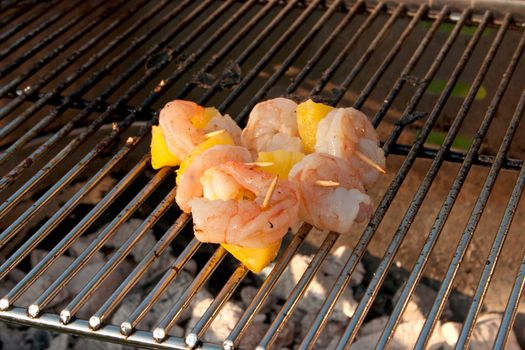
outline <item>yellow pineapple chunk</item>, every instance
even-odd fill
[[[248,248],[235,245],[227,244],[220,244],[224,248],[251,271],[255,273],[261,272],[263,268],[267,266],[270,262],[274,260],[278,253],[281,244],[281,240],[271,244],[264,248]]]
[[[231,136],[226,132],[222,132],[224,133],[217,134],[207,139],[194,148],[184,159],[181,163],[177,173],[179,175],[183,173],[187,167],[195,158],[206,150],[214,146],[219,145],[235,145],[234,141]]]
[[[296,110],[299,134],[301,138],[304,149],[306,153],[311,153],[315,151],[316,135],[319,122],[333,109],[333,107],[320,103],[316,103],[310,99],[300,104],[299,104]]]
[[[274,175],[278,175],[280,179],[288,179],[288,175],[292,167],[301,160],[302,160],[305,154],[298,152],[293,152],[282,150],[276,150],[278,151],[263,152],[259,152],[257,162],[267,163],[273,163],[273,165],[265,166],[260,168],[261,170]]]
[[[214,116],[219,114],[218,110],[212,107],[207,107],[209,108],[204,108],[191,119],[191,121],[192,125],[196,127],[201,129],[205,127],[208,123]]]
[[[175,155],[170,152],[168,148],[162,132],[162,129],[158,126],[152,126],[152,137],[150,146],[151,150],[151,164],[154,169],[159,169],[165,166],[175,166],[181,163],[179,158]]]

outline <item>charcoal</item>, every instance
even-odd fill
[[[383,316],[374,319],[362,325],[358,332],[359,336],[362,337],[372,334],[380,332],[384,329],[385,326],[388,321],[388,317],[387,316]]]
[[[243,310],[236,304],[228,300],[224,305],[209,327],[204,337],[205,340],[210,342],[221,343],[230,333],[235,325],[241,317]],[[211,296],[207,293],[203,293],[203,295],[199,296],[192,306],[191,317],[186,327],[187,332],[191,331],[194,326],[201,317],[213,300]]]
[[[69,349],[70,343],[71,345],[74,341],[74,340],[73,336],[65,334],[59,334],[53,338],[50,342],[49,349],[56,350],[65,350]]]
[[[241,289],[240,294],[242,303],[245,308],[251,303],[258,291],[258,288],[251,286],[246,286]],[[262,306],[259,312],[265,314],[271,312],[272,306],[281,307],[276,304],[274,295],[270,295],[266,300]]]
[[[75,240],[75,241],[68,250],[71,256],[75,258],[82,254],[91,243],[96,236],[90,234],[90,237],[81,237]],[[103,253],[99,251],[95,252],[90,261],[93,263],[97,262],[105,262],[105,257]]]
[[[335,273],[328,264],[323,264],[320,270],[312,280],[301,301],[297,306],[306,311],[316,312],[322,305],[329,291],[327,288],[333,284]],[[282,299],[287,299],[292,290],[300,279],[311,260],[314,256],[309,256],[297,254],[292,259],[287,270],[286,269],[275,288],[275,297]],[[357,305],[350,288],[346,288],[341,298],[338,300],[334,309],[330,316],[331,320],[344,321],[353,314]]]
[[[180,271],[174,280],[170,284],[140,323],[138,328],[150,330],[156,326],[160,320],[179,298],[188,287],[192,281],[192,277],[184,271]],[[126,297],[119,308],[115,313],[112,319],[113,323],[118,325],[128,319],[128,318],[139,305],[142,300],[146,297],[148,291],[141,291],[140,290]],[[183,315],[181,319],[188,319],[188,310]]]
[[[423,319],[416,321],[407,322],[399,324],[392,340],[388,349],[398,350],[413,349],[424,323]],[[382,331],[383,330],[360,337],[352,346],[352,350],[363,350],[374,349],[381,335]],[[441,325],[438,324],[429,340],[427,348],[430,350],[441,350],[448,349],[444,338],[441,331]]]
[[[269,325],[263,322],[258,320],[253,320],[247,328],[245,334],[241,339],[239,344],[239,348],[244,349],[255,349],[264,335],[268,331]],[[274,349],[278,347],[274,345]]]
[[[15,305],[25,306],[26,307],[34,302],[40,295],[46,291],[48,287],[52,284],[55,279],[47,275],[44,275],[35,281],[27,290],[15,303]],[[47,308],[52,308],[70,299],[67,289],[62,289],[54,299],[48,304]]]
[[[143,222],[143,220],[137,219],[132,219],[127,222],[121,225],[118,229],[112,236],[112,238],[107,242],[107,246],[112,248],[116,250],[122,246],[124,242],[128,239]],[[150,228],[134,246],[130,254],[134,261],[138,263],[149,253],[157,241],[154,236],[152,231]],[[163,256],[167,256],[167,254],[163,254]]]
[[[21,348],[29,350],[38,350],[50,348],[50,345],[52,338],[51,334],[47,331],[42,329],[35,328],[31,328],[23,332],[23,342]]]
[[[501,321],[501,315],[497,314],[483,314],[478,317],[476,325],[472,334],[471,343],[471,348],[480,350],[491,349],[496,337]],[[507,340],[506,349],[511,350],[519,350],[520,348],[515,333],[511,331]]]
[[[433,303],[437,296],[437,292],[431,288],[420,283],[416,288],[415,291],[409,301],[402,316],[402,321],[407,322],[419,320],[424,320],[431,310]],[[450,303],[447,299],[443,310],[442,317],[449,320],[452,316],[452,312],[450,307]],[[402,289],[399,289],[393,297],[393,302],[396,303],[399,299]]]

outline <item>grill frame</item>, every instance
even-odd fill
[[[8,105],[0,111],[0,119],[8,115],[26,100],[34,103],[26,116],[30,117],[34,111],[48,104],[57,106],[43,123],[50,121],[64,110],[73,107],[81,110],[68,129],[55,134],[55,141],[69,133],[75,123],[95,111],[102,112],[88,132],[83,133],[29,182],[36,184],[100,126],[116,114],[123,113],[127,116],[114,125],[112,132],[105,138],[35,203],[36,205],[16,220],[0,235],[0,248],[13,237],[40,207],[45,206],[61,188],[66,186],[95,158],[99,157],[140,116],[149,120],[77,194],[39,230],[43,234],[38,238],[35,234],[14,260],[12,255],[0,269],[1,278],[40,242],[51,230],[69,214],[69,210],[148,134],[150,126],[156,122],[155,112],[150,106],[174,83],[183,77],[200,56],[204,55],[219,37],[257,2],[248,1],[165,80],[155,88],[138,108],[126,104],[152,78],[170,63],[170,58],[162,59],[144,77],[129,88],[113,105],[104,101],[120,84],[163,46],[158,44],[150,49],[136,67],[129,68],[113,85],[107,88],[98,99],[91,101],[80,98],[93,85],[120,60],[115,58],[74,93],[64,97],[59,94],[66,88],[68,80],[74,81],[105,55],[105,51],[67,78],[62,85],[46,93],[38,93],[41,86],[52,80],[53,72],[47,75],[25,92],[20,94],[13,92],[18,82],[2,87],[1,93],[9,99]],[[450,131],[444,144],[448,146],[435,150],[426,148],[423,143],[439,117],[484,28],[490,21],[489,11],[480,19],[476,16],[472,17],[469,10],[464,10],[455,23],[455,27],[402,115],[412,114],[467,19],[479,22],[476,32],[437,102],[414,145],[397,145],[397,140],[406,125],[395,125],[389,139],[382,145],[387,154],[406,155],[405,162],[379,205],[376,213],[347,262],[301,346],[302,349],[312,348],[342,290],[348,283],[351,275],[364,253],[375,232],[416,158],[434,158],[434,177],[445,160],[466,164],[466,169],[459,181],[459,187],[473,165],[491,166],[491,172],[479,201],[479,212],[472,214],[472,220],[478,220],[501,168],[520,170],[518,181],[506,209],[501,228],[498,232],[489,259],[492,262],[485,267],[482,280],[476,293],[479,297],[469,310],[468,323],[475,323],[490,278],[519,200],[524,183],[523,161],[521,159],[506,159],[505,155],[520,117],[523,114],[523,97],[513,120],[514,125],[505,139],[505,147],[503,146],[495,157],[478,157],[474,147],[472,153],[450,152],[447,148],[452,144],[454,132],[457,132],[494,57],[485,59],[485,72],[476,77],[478,88],[472,88],[455,120],[458,120],[457,128]],[[109,325],[92,331],[97,323],[71,319],[92,289],[98,286],[93,277],[78,298],[72,301],[61,313],[60,321],[56,315],[40,314],[48,302],[72,277],[75,268],[67,269],[35,303],[29,306],[33,318],[27,316],[22,308],[10,308],[12,298],[16,298],[33,278],[26,278],[15,287],[15,292],[0,300],[0,308],[9,310],[0,312],[0,319],[144,347],[185,349],[186,344],[198,345],[198,341],[226,300],[227,300],[248,272],[240,265],[220,292],[205,315],[185,340],[171,336],[166,338],[165,335],[173,325],[184,306],[187,306],[192,297],[222,260],[225,252],[220,248],[202,272],[202,280],[198,276],[185,295],[169,311],[152,333],[137,331],[133,329],[185,264],[201,245],[195,241],[178,258],[143,302],[130,317],[128,330]],[[368,59],[383,40],[383,36],[401,15],[410,15],[412,20],[354,103],[356,108],[361,107],[378,82],[383,71],[387,69],[414,27],[429,9],[426,5],[421,5],[416,12],[407,12],[407,8],[400,4],[393,9],[380,2],[368,10],[370,23],[363,24],[363,32],[378,15],[388,13],[389,19],[341,85],[341,89],[335,91],[331,103],[338,103]],[[392,260],[432,182],[432,179],[421,186],[413,208],[407,213],[376,273],[376,276],[368,288],[370,293],[362,300],[337,348],[348,348],[376,295],[392,262]],[[237,345],[248,325],[262,305],[271,289],[311,229],[305,224],[288,245],[250,305],[222,346],[227,350]],[[294,308],[296,302],[306,290],[303,287],[308,285],[338,237],[333,233],[328,234],[289,298],[261,342],[261,348],[270,347]],[[315,36],[325,23],[340,7],[340,2],[334,0],[303,39],[288,55],[281,65],[238,114],[237,121],[244,120],[252,106],[267,95],[269,89],[284,75],[311,38]],[[308,16],[318,8],[320,1],[308,2],[301,15],[219,105],[219,110],[225,112],[282,47]],[[85,262],[111,236],[112,232],[131,215],[168,175],[168,169],[160,170],[138,196],[120,213],[87,251],[76,260],[80,269]],[[136,167],[121,180],[121,184],[116,186],[64,240],[58,247],[63,252],[75,237],[80,236],[88,225],[96,219],[148,164],[149,158],[146,155]],[[503,344],[508,335],[508,327],[512,323],[524,281],[525,256],[504,315],[496,343]],[[407,66],[407,72],[403,71],[381,108],[373,118],[374,126],[378,126],[405,82],[402,77],[409,73],[429,44],[423,40]],[[12,185],[24,170],[52,146],[46,146],[19,164],[0,181],[0,192]],[[227,46],[208,62],[199,72],[213,70],[230,48],[257,24],[257,16],[230,41],[231,46]],[[336,59],[310,93],[317,96],[355,44],[351,40],[347,48],[342,51],[340,60]],[[314,67],[326,48],[323,44],[309,61],[304,69],[285,91],[292,95],[311,68]],[[118,289],[94,316],[103,324],[107,313],[110,313],[123,298],[117,296],[130,290],[124,287]],[[2,218],[31,190],[31,185],[16,191],[0,208]],[[421,262],[421,271],[412,270],[411,282],[405,289],[403,302],[397,304],[395,311],[402,315],[403,303],[406,303],[419,279],[426,259]],[[235,3],[227,0],[209,17],[210,22],[203,22],[194,30],[195,36],[202,34],[210,23]],[[462,237],[459,252],[461,252],[453,262],[458,267],[478,221],[469,222],[469,228]],[[181,215],[166,234],[166,243],[172,241],[189,221],[189,218]],[[435,32],[446,16],[455,19],[455,15],[446,8],[437,14],[426,14],[428,18],[437,18],[428,32]],[[507,87],[496,93],[495,100],[487,111],[487,121],[482,122],[488,128]],[[453,282],[455,271],[452,264],[446,277],[449,282],[441,286],[438,299],[445,300]],[[15,154],[25,141],[29,142],[34,135],[17,144],[0,156],[0,164]],[[149,256],[137,266],[137,278],[122,283],[129,283],[132,286],[146,270],[141,270],[155,257]],[[498,25],[502,34],[511,27],[510,14],[492,23]],[[138,237],[159,218],[152,213],[135,233]],[[219,80],[207,90],[198,103],[205,104],[219,88]],[[357,12],[362,10],[366,2],[358,1],[347,11],[347,20],[350,21]],[[191,44],[192,36],[183,41],[169,55],[180,55]],[[256,48],[255,44],[248,46],[235,63],[241,65]],[[23,123],[26,115],[1,130],[3,137]],[[465,327],[461,334],[460,345],[467,347],[472,327]],[[521,57],[525,45],[524,33],[512,62],[516,65]],[[77,49],[78,54],[55,70],[60,73],[88,49]],[[174,98],[182,97],[197,84],[191,79]],[[127,30],[126,34],[115,40],[112,46],[108,46],[107,52],[131,35],[137,28]],[[173,195],[159,204],[157,215],[173,203]],[[432,310],[433,320],[441,312],[442,304],[435,304]],[[115,254],[105,267],[117,267],[119,257]],[[126,16],[111,23],[106,34],[123,22]],[[213,1],[203,2],[203,5],[193,10],[194,17]],[[385,329],[380,345],[386,346],[390,338]],[[283,6],[284,15],[296,5],[293,1]],[[149,36],[142,36],[131,47],[138,48]],[[430,335],[435,322],[425,324],[426,335]],[[500,85],[508,84],[512,76],[512,68]],[[201,343],[203,348],[221,348],[217,344]],[[44,59],[32,67],[36,71],[46,64]],[[439,238],[439,229],[430,235],[427,240]],[[277,2],[269,2],[264,8],[268,12]],[[330,36],[326,46],[339,35],[337,31]],[[40,26],[53,25],[53,16]],[[274,27],[270,24],[269,29],[258,34],[263,37]],[[182,22],[173,31],[175,33],[186,24]],[[428,339],[421,338],[418,345],[423,346]],[[428,255],[434,245],[428,240]],[[137,11],[147,1],[142,2],[132,11]],[[97,43],[95,38],[82,47]],[[396,322],[387,326],[395,331]],[[60,28],[55,33],[60,33],[70,27]],[[494,54],[499,44],[490,47]],[[259,12],[260,18],[267,14],[265,10]],[[38,16],[30,16],[29,24]],[[274,25],[279,23],[280,17],[274,19]],[[167,2],[158,5],[158,12]],[[192,20],[191,14],[186,16],[188,22]],[[100,272],[107,278],[110,272]],[[91,22],[94,28],[100,22]],[[358,41],[361,32],[355,33]],[[39,33],[39,26],[32,33]],[[127,255],[124,249],[120,257]],[[190,2],[181,3],[181,8]],[[99,16],[101,22],[105,16]],[[127,248],[133,248],[133,242]],[[399,317],[391,320],[399,321]]]

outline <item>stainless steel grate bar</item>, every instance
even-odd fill
[[[241,120],[248,116],[249,112],[257,102],[261,100],[266,95],[268,88],[274,85],[277,80],[292,64],[304,49],[311,39],[313,37],[320,31],[322,27],[334,13],[341,2],[339,1],[334,1],[323,15],[314,25],[302,39],[288,56],[284,60],[279,68],[263,85],[244,107],[239,114],[237,118]],[[226,100],[221,107],[227,107]]]
[[[181,230],[187,223],[189,220],[189,214],[182,213],[177,219],[173,225],[168,229],[164,235],[151,250],[112,294],[108,299],[89,320],[89,325],[91,329],[95,330],[99,329],[118,304],[120,303],[132,287],[134,286],[147,270],[169,246],[173,239],[177,237]]]
[[[301,345],[301,349],[310,349],[315,343],[328,319],[329,314],[335,305],[335,303],[350,280],[350,276],[356,267],[367,246],[389,207],[409,170],[416,158],[417,151],[423,144],[435,120],[428,119],[397,174],[388,189],[358,243],[352,254],[345,264],[338,278],[334,284],[320,310],[318,315],[312,324]],[[469,11],[467,10],[462,13],[461,19],[455,24],[454,29],[448,37],[446,43],[442,46],[436,59],[425,76],[433,76],[438,67],[442,62],[450,47],[457,37],[461,28],[469,15]],[[422,96],[421,86],[416,92],[405,112],[411,111]],[[383,148],[386,152],[386,143]]]
[[[165,6],[167,2],[162,2],[126,29],[126,31],[118,36],[93,56],[77,70],[69,76],[60,84],[42,98],[0,130],[0,138],[4,137],[19,126],[31,116],[37,110],[79,78],[83,74],[102,59],[105,55],[112,51],[116,46],[128,38],[133,32],[139,28]],[[47,126],[59,115],[65,111],[71,102],[82,95],[101,79],[109,72],[140,44],[140,41],[135,41],[123,51],[101,70],[96,73],[82,85],[79,89],[74,92],[58,107],[44,117],[34,126],[15,142],[4,152],[0,156],[0,165],[8,159],[14,155],[21,147],[37,136],[39,132]],[[96,99],[104,99],[112,93],[118,84],[114,82]],[[125,18],[121,18],[111,23],[105,30],[108,32],[120,24]],[[145,1],[126,13],[126,17],[141,9],[140,5],[144,5]],[[70,130],[81,117],[78,115],[68,123]],[[121,78],[116,80],[121,82],[125,79]],[[65,125],[61,130],[68,129]],[[122,77],[128,77],[125,73]],[[144,40],[147,36],[143,36]]]
[[[122,96],[91,124],[86,131],[72,140],[69,145],[62,150],[43,170],[34,176],[34,181],[28,182],[32,184],[37,182],[59,162],[63,159],[100,127],[109,116],[117,110],[119,105],[123,103],[129,99],[142,87],[162,68],[169,62],[166,58],[154,66]],[[100,96],[81,112],[71,123],[64,126],[62,134],[66,133],[73,127],[74,123],[90,114],[94,106],[99,102],[111,94],[117,88],[151,55],[168,42],[169,36],[153,47],[130,67],[102,92]],[[47,150],[47,149],[60,140],[60,136],[49,140],[13,169],[0,180],[0,190],[4,189],[13,182],[21,173],[26,168],[27,168]],[[196,10],[191,13],[172,30],[172,35],[176,34],[186,24],[198,15],[199,11],[209,2],[204,2]],[[189,1],[181,3],[178,7],[171,12],[171,16],[175,15],[187,5]],[[186,45],[180,45],[173,51],[176,53]],[[164,18],[165,21],[169,21],[170,17],[169,15]],[[116,132],[111,139],[115,138],[120,133]],[[190,39],[198,34],[198,32],[194,32]],[[126,128],[117,128],[117,130]]]
[[[511,326],[514,322],[518,308],[518,304],[525,286],[525,255],[524,253],[521,264],[507,304],[505,310],[495,341],[493,345],[493,349],[498,349],[505,348],[508,340],[509,335],[512,330]]]
[[[7,48],[0,51],[0,60],[5,58],[24,44],[66,15],[78,5],[78,3],[72,2],[72,6],[70,6],[59,13],[54,14],[35,28],[32,29],[22,37],[13,43]],[[38,51],[47,44],[47,41],[43,41],[30,50],[25,52],[17,61],[13,62],[12,66],[18,66],[23,60],[19,62],[19,59],[24,58],[28,56],[28,52],[34,52]],[[63,27],[62,27],[51,35],[54,39],[64,31]],[[71,25],[76,21],[78,21],[79,16],[78,16],[67,23],[67,28]],[[0,73],[0,76],[4,75]]]
[[[323,55],[333,43],[343,29],[347,26],[364,4],[364,1],[357,1],[345,15],[345,16],[333,30],[331,34],[323,43],[312,57],[308,61],[303,69],[293,78],[291,83],[287,88],[286,92],[289,94],[293,93],[303,81],[312,67],[316,65]],[[382,7],[382,6],[377,5],[372,15],[368,16],[364,23],[354,35],[351,41],[356,41],[360,36],[360,35],[368,25],[379,13]]]
[[[265,335],[257,347],[257,350],[268,349],[272,346],[280,332],[293,312],[297,304],[302,296],[306,291],[309,284],[318,270],[339,236],[336,232],[329,232],[319,249],[296,285],[279,311]]]
[[[298,0],[291,0],[274,18],[261,32],[243,52],[235,59],[234,64],[241,65],[258,47],[260,42],[266,38],[283,19],[294,6]],[[199,104],[205,105],[212,96],[220,86],[220,82],[215,82],[206,92],[199,100]],[[302,14],[300,18],[304,19],[307,15]],[[259,63],[258,66],[261,67],[265,64],[263,63]],[[273,56],[269,53],[267,53],[268,56]],[[258,69],[257,66],[253,69]],[[275,47],[276,45],[272,46]]]
[[[390,91],[388,95],[385,99],[379,110],[372,119],[372,124],[376,127],[378,126],[390,107],[406,81],[405,77],[410,73],[424,52],[438,28],[443,22],[445,17],[449,11],[447,6],[444,6],[433,23],[431,27],[427,32],[408,62],[404,67],[400,75],[400,77],[396,82],[394,86]]]
[[[221,290],[199,320],[185,338],[185,343],[192,349],[196,347],[199,341],[220,311],[225,302],[228,301],[242,281],[248,273],[248,269],[244,265],[240,264],[225,284]]]
[[[0,307],[8,308],[32,284],[53,262],[57,258],[67,250],[79,236],[95,221],[117,196],[121,194],[131,183],[146,167],[149,161],[149,157],[144,157],[116,186],[111,189],[101,201],[99,201],[95,207],[48,253],[5,297],[0,300]],[[20,260],[31,251],[30,246],[37,246],[31,242],[39,240],[40,232],[47,235],[46,227],[47,223],[38,231],[1,266],[2,275],[5,275]],[[76,199],[74,195],[55,215],[49,222],[53,222],[54,217],[60,217],[64,211],[71,210],[72,206],[70,202]],[[100,170],[99,175],[105,172],[113,165],[109,161],[107,166]],[[93,182],[98,181],[102,177],[94,176]],[[84,186],[89,188],[89,182]],[[79,190],[80,195],[83,195],[82,190]]]
[[[35,83],[23,89],[17,97],[9,101],[5,106],[0,109],[0,120],[4,119],[7,115],[24,102],[30,94],[38,91],[85,54],[90,49],[97,44],[99,40],[109,33],[109,31],[101,31],[102,35],[97,35],[91,38],[80,48],[72,53],[68,58],[48,72]],[[94,20],[85,25],[35,64],[31,68],[10,81],[9,83],[0,89],[0,96],[2,97],[9,91],[38,70],[80,39],[81,38],[106,20],[111,12],[123,6],[125,3],[120,1],[113,4],[108,8],[97,16]]]
[[[36,311],[37,316],[46,306],[75,275],[83,265],[84,266],[97,250],[101,248],[105,242],[109,239],[119,226],[129,218],[133,213],[151,194],[169,174],[169,169],[166,168],[159,171],[155,176],[133,199],[105,228],[75,260],[46,290],[43,294],[39,296],[35,302],[30,305],[30,308]],[[67,314],[61,316],[61,320],[67,324]]]
[[[88,326],[87,321],[81,320],[76,320],[67,325],[60,323],[57,315],[43,313],[38,319],[33,319],[26,315],[26,309],[22,308],[14,308],[10,310],[3,312],[2,316],[6,320],[10,322],[39,327],[45,327],[54,331],[67,333],[91,337],[95,339],[128,345],[152,349],[174,349],[183,350],[188,349],[182,339],[175,337],[170,337],[162,343],[156,343],[152,341],[150,332],[138,331],[128,336],[121,335],[117,326],[108,325],[94,333]],[[220,350],[222,348],[214,344],[206,343],[206,350]]]
[[[524,111],[525,95],[522,95],[520,102],[511,121],[497,155],[496,161],[491,168],[479,197],[471,214],[467,225],[455,252],[446,274],[439,289],[437,297],[426,320],[418,340],[418,344],[423,344],[427,342],[431,332],[435,326],[437,319],[442,311],[444,303],[450,293],[454,279],[465,252],[469,244],[496,180],[498,174],[504,157],[509,147],[512,137]],[[518,47],[519,52],[521,53],[525,44],[525,34]],[[462,341],[460,337],[458,343]],[[466,335],[461,334],[462,338]]]
[[[0,34],[0,44],[4,41],[9,37],[13,35],[18,31],[22,29],[27,27],[30,23],[39,18],[46,12],[55,5],[57,1],[46,4],[48,6],[41,6],[38,10],[33,12],[30,16],[24,19],[17,24],[13,27],[11,29],[7,30]],[[13,20],[8,18],[4,22],[12,21]],[[17,15],[18,16],[21,14],[17,13]]]
[[[186,263],[193,255],[202,244],[194,238],[188,245],[166,272],[155,286],[135,310],[128,318],[127,320],[120,325],[120,330],[123,335],[128,336],[135,332],[135,327],[149,311],[153,305]]]
[[[257,75],[275,54],[297,30],[300,26],[312,13],[316,8],[319,3],[319,0],[313,0],[308,6],[286,31],[272,46],[268,51],[258,62],[255,67],[250,70],[243,78],[234,91],[231,92],[221,104],[218,108],[220,111],[224,111]],[[199,99],[199,103],[206,103],[212,92],[210,89],[204,96]],[[237,122],[243,118],[237,117]],[[323,16],[326,20],[327,16]]]
[[[380,286],[383,282],[394,257],[397,252],[426,196],[443,160],[442,157],[435,159],[417,192],[391,241],[381,262],[375,273],[373,278],[368,287],[341,339],[338,348],[342,348],[351,344],[356,335],[358,330],[362,323],[365,315],[369,309],[379,290]],[[450,78],[446,86],[428,119],[433,120],[437,119],[446,100],[449,96],[460,74],[478,42],[482,33],[486,26],[489,19],[489,14],[487,12],[468,45]],[[454,124],[447,135],[447,142],[442,145],[443,154],[450,146],[461,125],[465,115],[463,113],[463,118],[454,118]],[[483,67],[480,71],[480,76],[478,86],[484,76],[489,63],[493,57],[487,56]],[[477,92],[477,88],[472,88],[469,92],[469,97],[466,101],[466,106],[470,106]],[[497,44],[501,42],[506,26],[498,33],[500,34],[495,42]]]
[[[410,22],[384,60],[381,65],[370,79],[366,86],[362,91],[358,99],[354,102],[353,107],[360,110],[361,108],[381,77],[385,72],[388,67],[393,61],[401,49],[403,44],[417,25],[423,16],[428,10],[427,6],[421,5],[418,10]],[[344,90],[348,89],[350,84],[351,79],[347,84],[349,77],[347,77],[343,83],[342,86]],[[337,90],[342,92],[334,100],[339,101],[343,96],[343,90]]]
[[[457,115],[456,116],[442,147],[436,156],[431,168],[425,177],[427,188],[429,183],[435,178],[438,166],[443,163],[446,151],[450,149],[454,138],[457,134],[474,100],[476,94],[488,70],[489,65],[493,59],[498,47],[501,43],[504,34],[509,23],[509,17],[507,17],[506,25],[501,27],[478,73],[472,86]],[[410,296],[413,292],[417,284],[417,280],[408,281],[412,281],[406,284],[401,293],[399,299],[385,328],[391,330],[383,333],[377,345],[378,348],[385,347],[391,339],[393,332],[397,326],[400,316],[403,312]],[[469,155],[474,155],[479,149],[482,140],[490,123],[484,123],[482,127],[478,131],[476,140],[469,151]],[[413,268],[412,275],[417,271],[421,272],[425,264],[419,264],[419,260],[424,261],[428,258],[428,254],[424,255],[422,254]],[[461,187],[461,182],[456,186],[451,186],[456,190],[455,194],[451,198],[455,199]],[[442,207],[451,209],[453,203],[448,203]],[[466,166],[467,171],[470,165]],[[429,239],[433,234],[429,234]],[[421,252],[425,252],[424,247]],[[468,165],[468,162],[463,163]],[[465,170],[464,174],[468,173]]]
[[[100,285],[119,265],[126,257],[136,244],[160,218],[169,208],[175,201],[176,188],[174,187],[159,204],[149,215],[137,229],[126,240],[99,271],[92,277],[84,287],[66,307],[60,312],[61,319],[64,323],[68,323],[71,319]]]
[[[467,348],[477,318],[481,309],[482,304],[489,286],[494,269],[500,254],[507,235],[525,184],[525,171],[520,171],[519,175],[512,193],[507,205],[506,209],[486,263],[471,305],[465,320],[457,343],[456,348],[462,347]],[[523,115],[525,100],[525,89],[520,103],[512,120],[504,141],[501,147],[503,151],[497,160],[496,166],[501,169],[502,160],[508,150],[510,142],[514,135]],[[503,327],[511,327],[510,323],[506,325],[502,324]]]
[[[269,293],[281,275],[292,258],[299,246],[313,227],[307,224],[303,224],[285,250],[276,262],[274,267],[267,277],[257,293],[230,334],[223,343],[224,350],[233,350],[240,340],[243,335],[246,328],[269,295]]]
[[[171,328],[172,328],[184,309],[188,306],[191,300],[219,265],[226,255],[226,251],[223,247],[219,247],[201,270],[189,287],[185,291],[178,300],[171,308],[155,328],[153,331],[153,337],[156,342],[161,342],[166,339]]]

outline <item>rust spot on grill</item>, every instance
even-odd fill
[[[207,89],[212,88],[212,87],[217,81],[217,80],[216,76],[210,73],[204,72],[200,72],[191,82],[199,87]]]
[[[395,122],[396,125],[403,126],[403,127],[411,124],[428,116],[428,112],[415,111],[413,112],[403,116],[399,120]]]
[[[235,62],[230,61],[225,68],[221,76],[220,81],[220,86],[222,90],[227,89],[239,84],[241,80],[242,75],[242,71],[240,65]]]
[[[412,75],[405,75],[401,78],[404,82],[405,81],[411,85],[417,87],[422,85],[426,83],[428,81],[423,78],[420,78],[416,76]]]
[[[26,158],[24,161],[24,167],[28,167],[32,165],[33,161],[32,158]]]

